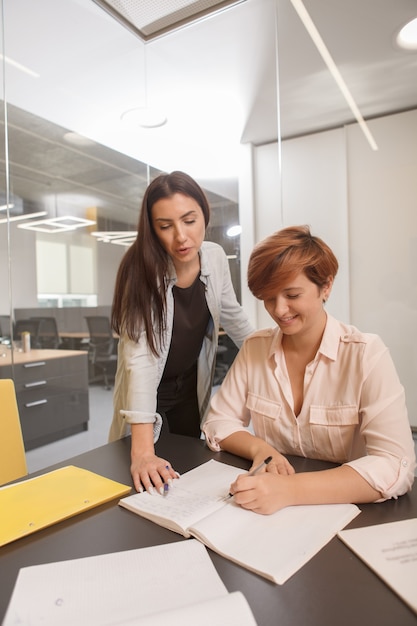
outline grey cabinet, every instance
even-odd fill
[[[29,450],[76,433],[87,430],[89,415],[88,384],[88,353],[77,351],[47,350],[34,350],[25,355],[19,354],[14,364],[0,366],[0,377],[14,379],[25,448]]]

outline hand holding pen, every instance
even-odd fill
[[[272,461],[272,456],[269,456],[260,464],[248,473],[247,476],[253,476],[255,475],[265,467]],[[230,492],[229,492],[228,496],[225,497],[225,500],[229,499],[235,495]]]

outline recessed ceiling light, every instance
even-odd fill
[[[131,128],[139,127],[146,128],[154,128],[164,126],[167,122],[166,115],[161,110],[151,107],[137,107],[124,112],[121,116],[121,121]]]
[[[234,225],[230,227],[229,227],[226,233],[228,237],[235,237],[241,234],[242,233],[242,229],[241,225]]]
[[[396,40],[398,45],[402,48],[409,50],[417,50],[417,18],[415,18],[402,27],[397,36]]]

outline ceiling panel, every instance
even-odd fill
[[[148,180],[146,161],[151,164],[151,175],[161,170],[184,169],[204,183],[208,191],[236,200],[237,186],[233,173],[221,178],[205,169],[207,165],[238,165],[224,146],[235,123],[233,141],[257,145],[277,140],[278,133],[277,102],[280,106],[280,125],[283,139],[341,126],[353,122],[353,117],[289,0],[246,0],[237,5],[145,43],[90,0],[5,0],[5,43],[7,54],[40,73],[37,80],[7,65],[6,69],[12,190],[28,203],[43,202],[46,196],[59,196],[65,202],[95,203],[106,218],[136,223],[138,206]],[[400,51],[394,44],[394,36],[400,26],[417,14],[416,0],[305,0],[305,4],[366,119],[417,107],[417,51]],[[120,121],[121,112],[140,103],[146,86],[148,100],[166,107],[169,124],[153,132],[123,128]],[[86,145],[69,144],[63,137],[69,130],[89,138]],[[0,126],[1,141],[4,146],[4,126]],[[158,3],[148,2],[152,10]]]
[[[116,19],[145,41],[164,35],[191,22],[205,18],[213,13],[246,0],[124,0],[93,0]]]

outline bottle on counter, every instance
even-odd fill
[[[30,332],[26,331],[21,333],[22,343],[23,352],[26,352],[24,353],[30,352],[31,348],[31,339]]]

